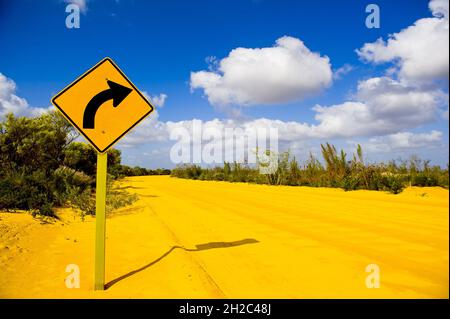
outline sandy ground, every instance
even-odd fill
[[[58,210],[60,221],[34,219],[27,213],[0,213],[0,298],[327,298],[449,298],[449,191],[439,188],[409,188],[399,195],[369,191],[346,192],[337,189],[236,184],[221,182],[206,182],[151,176],[128,178],[120,186],[140,196],[140,200],[130,207],[121,210],[107,219],[106,275],[106,291],[93,291],[94,218],[89,217],[83,222],[69,209]],[[77,264],[80,270],[80,288],[67,289],[65,282],[67,264]],[[366,267],[375,263],[380,269],[380,288],[366,288]]]

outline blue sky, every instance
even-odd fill
[[[422,18],[436,19],[448,24],[448,0],[447,15],[437,16],[427,1],[281,1],[259,0],[225,1],[143,1],[109,0],[72,1],[83,5],[79,29],[68,29],[65,24],[67,1],[57,0],[40,1],[24,0],[12,1],[0,0],[0,73],[15,84],[14,92],[9,93],[26,100],[26,108],[48,108],[52,96],[105,56],[111,57],[137,86],[151,96],[167,95],[164,105],[158,108],[157,120],[161,126],[168,121],[176,122],[197,119],[204,121],[231,119],[239,123],[252,121],[263,118],[318,126],[317,111],[310,109],[316,105],[328,107],[354,100],[358,92],[365,96],[361,102],[373,109],[381,106],[373,101],[373,94],[358,89],[359,82],[381,77],[387,86],[403,85],[405,94],[411,96],[435,97],[440,100],[429,106],[429,112],[435,112],[433,119],[421,121],[407,119],[397,110],[390,110],[389,123],[395,123],[397,114],[400,122],[398,129],[376,130],[357,130],[352,134],[326,133],[309,133],[297,136],[288,142],[304,142],[298,151],[305,155],[309,149],[314,151],[321,142],[331,141],[342,147],[350,149],[355,141],[373,150],[367,153],[368,160],[384,160],[418,154],[440,165],[446,164],[448,157],[448,58],[436,67],[444,71],[410,75],[404,63],[414,63],[418,58],[410,55],[398,46],[405,47],[408,40],[412,48],[416,40],[400,39],[396,47],[379,46],[375,55],[356,53],[367,43],[373,43],[379,38],[387,40],[390,34],[398,34]],[[274,48],[276,41],[285,35],[301,41],[322,59],[328,57],[328,65],[332,73],[347,65],[347,70],[310,94],[303,94],[300,86],[287,101],[276,99],[267,104],[251,98],[242,101],[234,90],[225,84],[210,90],[226,89],[229,99],[213,102],[213,94],[205,92],[211,82],[200,81],[195,90],[190,89],[193,84],[192,72],[204,71],[223,76],[227,71],[208,68],[207,57],[214,56],[219,62],[237,48]],[[123,159],[126,164],[153,167],[161,166],[172,167],[167,151],[173,143],[162,137],[145,138],[145,131],[140,131],[134,143],[116,145],[123,151]],[[379,5],[381,27],[369,29],[365,25],[366,7],[370,2]],[[228,110],[239,110],[238,119]],[[270,80],[266,85],[271,90]],[[415,103],[405,98],[406,103]],[[375,118],[381,122],[386,118]]]

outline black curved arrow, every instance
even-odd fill
[[[102,104],[109,100],[113,99],[113,107],[117,107],[131,92],[133,90],[129,88],[109,80],[107,82],[109,89],[103,91],[95,95],[89,102],[86,107],[84,111],[83,118],[83,128],[88,129],[94,129],[95,116],[97,111]]]

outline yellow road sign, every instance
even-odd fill
[[[104,290],[105,268],[105,215],[107,168],[107,154],[102,154],[154,110],[153,106],[131,82],[110,58],[105,58],[52,98],[52,102],[77,129],[98,151],[97,158],[96,203],[96,228],[95,257],[94,290]]]
[[[52,102],[77,129],[100,153],[105,152],[142,120],[154,110],[153,106],[133,84],[110,58],[105,58],[52,98]]]

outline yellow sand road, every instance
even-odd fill
[[[94,218],[87,218],[84,223],[69,210],[60,210],[61,221],[43,225],[26,214],[0,213],[0,297],[123,298],[415,298],[449,298],[449,231],[448,190],[437,188],[409,188],[399,195],[370,191],[345,192],[338,189],[255,185],[236,183],[185,180],[161,176],[127,178],[120,186],[139,195],[140,200],[130,207],[121,210],[107,219],[106,275],[107,290],[93,293]],[[77,264],[80,269],[80,289],[67,289],[65,282],[67,264]],[[366,288],[366,266],[376,263],[380,270],[380,288]]]

